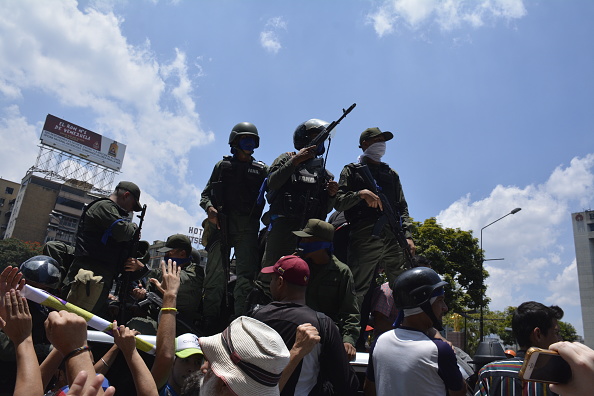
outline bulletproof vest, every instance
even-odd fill
[[[332,175],[323,168],[323,158],[314,158],[301,164],[297,167],[289,180],[280,188],[278,192],[274,192],[270,210],[271,214],[282,215],[288,217],[300,217],[304,215],[304,219],[316,218],[325,219],[328,196],[327,192],[323,188],[327,181]]]
[[[368,164],[367,165],[381,192],[385,194],[391,204],[396,216],[400,216],[397,205],[400,194],[400,190],[399,175],[391,170],[388,164],[382,162],[378,165]],[[369,207],[363,199],[358,204],[349,209],[345,210],[345,217],[350,224],[364,219],[368,220],[371,219],[376,220],[382,215],[379,209]],[[350,168],[352,177],[349,181],[349,191],[359,191],[363,189],[370,189],[370,186],[366,185],[362,177],[357,170],[358,164],[352,163],[346,166]]]
[[[89,221],[87,214],[88,210],[94,205],[102,201],[108,201],[116,207],[122,219],[127,217],[128,213],[108,198],[101,198],[90,203],[85,207],[81,216],[76,236],[75,257],[90,257],[99,262],[113,265],[121,260],[125,251],[129,246],[129,242],[118,242],[112,238],[109,231],[116,223],[112,224],[108,229],[101,228]]]
[[[256,204],[260,188],[267,174],[265,163],[254,160],[250,162],[242,162],[230,156],[225,156],[221,164],[221,172],[220,177],[223,208],[224,212],[243,215],[249,215],[250,213],[256,217],[260,217],[263,206]],[[220,197],[216,196],[216,201],[219,202]]]

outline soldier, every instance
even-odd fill
[[[236,262],[236,282],[234,290],[234,316],[243,314],[247,295],[251,289],[251,283],[259,271],[258,233],[264,201],[258,202],[259,191],[268,172],[268,165],[254,159],[252,155],[255,149],[259,147],[259,135],[255,125],[248,122],[241,122],[234,126],[229,137],[232,156],[226,156],[216,164],[208,182],[202,193],[200,204],[207,214],[209,223],[205,231],[208,235],[206,272],[204,288],[204,316],[205,325],[211,334],[225,327],[227,322],[219,323],[221,302],[227,281],[223,264],[223,254],[228,263],[230,247],[234,247]]]
[[[70,286],[70,291],[67,298],[69,302],[103,317],[107,316],[107,306],[106,301],[114,279],[121,270],[130,271],[138,270],[144,266],[134,258],[128,258],[129,244],[133,238],[137,229],[137,225],[129,221],[129,212],[142,210],[139,200],[140,196],[140,190],[137,185],[131,182],[122,181],[116,187],[113,193],[107,198],[101,198],[90,203],[83,210],[76,235],[75,258],[68,271],[67,278],[65,284]]]
[[[291,232],[301,229],[309,218],[315,218],[324,220],[334,205],[338,185],[333,179],[333,175],[325,169],[322,155],[325,150],[323,144],[318,147],[309,145],[311,141],[330,124],[318,119],[311,119],[297,126],[293,136],[294,146],[299,152],[283,153],[272,164],[268,178],[268,196],[270,221],[264,257],[262,261],[262,267],[272,266],[281,256],[292,254],[295,250],[297,243],[297,237]]]
[[[394,232],[387,222],[378,234],[373,236],[374,227],[381,215],[383,207],[380,198],[370,190],[357,170],[359,164],[352,163],[345,166],[341,173],[335,208],[340,211],[344,211],[351,228],[347,256],[347,263],[353,273],[359,307],[361,307],[364,298],[370,286],[375,270],[379,263],[383,263],[390,285],[404,269],[405,263],[404,252],[397,242]],[[414,254],[414,244],[410,230],[411,221],[409,217],[408,208],[398,174],[385,163],[380,161],[385,152],[386,142],[393,138],[393,134],[387,131],[383,132],[378,128],[367,128],[360,136],[360,147],[363,151],[359,161],[367,165],[380,190],[386,195],[393,210],[400,218],[403,229],[412,253]]]
[[[205,275],[203,269],[197,263],[193,262],[191,241],[188,236],[181,234],[175,234],[168,237],[164,247],[156,251],[164,254],[165,263],[170,259],[180,267],[180,284],[177,298],[178,324],[175,330],[178,336],[184,333],[196,331],[195,325],[199,316],[199,308]],[[146,290],[140,285],[132,291],[134,297],[138,300],[144,300],[148,292],[154,292],[162,297],[161,292],[154,281],[163,282],[163,274],[160,267],[150,271],[148,277],[153,279]],[[152,318],[143,319],[135,318],[133,323],[127,323],[127,327],[133,327],[139,330],[141,325],[145,334],[156,334],[157,326],[156,320],[159,312],[151,307],[150,311]],[[142,326],[142,322],[148,323],[147,327]]]
[[[305,227],[300,231],[292,232],[301,239],[299,245],[299,253],[309,266],[310,272],[310,277],[306,293],[306,304],[312,309],[323,313],[330,317],[338,326],[346,352],[351,361],[356,357],[355,343],[359,335],[359,329],[360,315],[355,293],[353,277],[349,267],[338,260],[332,253],[333,247],[334,227],[327,222],[317,219],[310,219]]]

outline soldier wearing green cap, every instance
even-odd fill
[[[225,300],[224,294],[226,282],[223,255],[229,255],[230,247],[234,247],[237,278],[233,292],[234,300],[234,314],[238,316],[243,314],[246,298],[252,287],[252,282],[260,269],[258,246],[258,234],[261,216],[265,198],[258,199],[260,190],[268,172],[268,166],[252,156],[255,149],[259,147],[259,135],[255,125],[248,122],[241,122],[234,126],[229,137],[232,156],[226,156],[216,164],[209,180],[201,195],[200,205],[208,214],[208,222],[205,226],[205,234],[209,234],[206,248],[208,255],[204,287],[203,330],[210,335],[226,327],[228,318],[221,318],[221,301]]]
[[[140,189],[136,184],[126,181],[121,181],[109,197],[98,199],[90,203],[83,209],[76,236],[76,242],[74,254],[75,258],[68,271],[65,283],[69,288],[67,300],[76,305],[103,317],[107,317],[107,298],[114,279],[120,271],[135,271],[141,269],[145,266],[134,258],[127,257],[129,246],[138,226],[130,221],[130,211],[141,211],[140,198]]]
[[[381,215],[383,207],[380,198],[370,190],[357,170],[359,164],[366,164],[382,193],[386,195],[393,210],[400,218],[403,229],[412,253],[414,254],[414,244],[410,230],[411,220],[399,176],[387,163],[380,161],[386,150],[386,142],[393,138],[393,133],[386,131],[382,132],[378,127],[367,129],[360,134],[359,145],[363,152],[358,162],[345,165],[341,173],[335,207],[339,211],[343,211],[351,227],[347,258],[347,264],[353,272],[358,303],[360,308],[373,278],[374,271],[379,264],[383,263],[390,285],[405,268],[404,252],[399,245],[390,226],[386,223],[378,235],[372,236],[374,227]],[[362,312],[362,317],[366,314]]]
[[[181,268],[180,275],[180,283],[177,300],[178,322],[176,329],[177,335],[191,331],[195,331],[197,322],[200,315],[199,309],[202,297],[202,292],[204,280],[204,271],[198,264],[193,262],[191,241],[188,236],[181,234],[175,234],[168,237],[164,247],[158,249],[157,253],[164,253],[164,259],[166,262],[170,259],[177,264]],[[158,319],[158,311],[152,306],[149,311],[152,317],[145,321],[154,327],[152,330],[156,333],[156,319]],[[147,290],[142,287],[134,288],[132,293],[137,300],[143,300],[146,296]],[[148,275],[149,279],[153,278],[162,283],[163,275],[160,267],[150,271]],[[154,285],[152,280],[148,287],[148,291],[155,292],[162,298],[161,292]]]
[[[337,259],[333,254],[334,227],[330,223],[317,219],[310,219],[302,230],[293,232],[299,239],[299,253],[309,266],[310,272],[310,277],[306,294],[306,304],[315,311],[323,312],[335,322],[339,329],[345,349],[350,360],[354,359],[356,355],[355,344],[359,336],[360,314],[355,292],[353,276],[349,267]]]

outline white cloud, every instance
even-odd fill
[[[556,276],[554,280],[549,283],[548,288],[551,294],[546,300],[547,303],[560,305],[561,306],[580,306],[580,299],[579,290],[576,286],[578,283],[578,276],[576,260],[573,260],[571,264],[563,269],[563,271]]]
[[[499,310],[530,300],[542,301],[575,310],[574,317],[579,317],[579,297],[576,266],[571,235],[570,213],[592,206],[594,194],[594,153],[581,158],[573,158],[568,167],[560,166],[553,170],[548,180],[538,185],[530,185],[523,188],[515,186],[496,186],[488,197],[474,202],[468,194],[437,215],[437,221],[447,227],[473,230],[474,237],[479,238],[481,229],[517,207],[523,208],[520,212],[510,215],[483,229],[483,248],[485,252],[485,267],[491,275],[486,279],[487,294],[492,300],[490,307]],[[489,261],[501,258],[506,259]]]
[[[522,0],[383,0],[377,9],[367,15],[368,22],[373,25],[377,35],[381,37],[394,31],[396,26],[402,26],[414,30],[418,29],[423,26],[429,26],[436,25],[441,31],[451,31],[460,27],[465,24],[475,28],[483,26],[488,22],[502,19],[508,21],[522,17],[527,13]]]
[[[287,30],[287,24],[282,17],[273,17],[268,20],[265,25],[265,30],[260,33],[260,42],[264,49],[265,49],[269,52],[276,54],[282,47],[280,41],[280,37],[279,32]]]
[[[85,11],[78,10],[76,1],[44,2],[24,0],[16,2],[3,2],[3,11],[0,15],[0,97],[8,102],[32,100],[39,95],[47,96],[67,108],[79,108],[90,112],[95,125],[86,125],[73,117],[70,121],[128,145],[120,179],[134,180],[146,192],[161,200],[195,200],[199,192],[186,181],[190,149],[210,142],[215,138],[211,132],[203,130],[193,96],[194,83],[189,76],[201,74],[200,68],[193,75],[184,52],[175,48],[171,48],[172,60],[162,61],[157,59],[148,40],[138,46],[130,45],[119,27],[124,20],[112,13],[110,1],[96,1],[102,11],[88,7]],[[1,127],[2,139],[6,140],[15,124],[31,135],[33,139],[21,139],[20,142],[35,142],[42,125],[32,128],[18,112],[15,104],[3,110],[11,115],[4,118]],[[44,118],[47,112],[41,109],[37,120]],[[184,192],[183,198],[178,198],[180,192]],[[18,173],[18,180],[24,173]]]
[[[16,105],[11,105],[1,110],[0,123],[0,156],[4,165],[0,175],[4,179],[16,182],[20,182],[25,175],[26,171],[35,164],[36,157],[38,150],[35,144],[30,143],[38,141],[41,128],[41,125],[32,125],[28,123],[25,117],[20,114],[20,108]]]

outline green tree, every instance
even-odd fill
[[[20,266],[21,263],[34,256],[42,254],[42,246],[37,242],[27,242],[12,238],[0,240],[0,271],[9,266]]]
[[[578,336],[576,330],[573,325],[567,322],[559,321],[558,324],[559,322],[560,333],[562,340],[567,341],[573,342],[577,340]]]
[[[445,228],[436,222],[436,218],[429,218],[422,223],[414,221],[413,236],[417,249],[417,253],[426,257],[431,260],[433,269],[444,277],[450,286],[446,295],[446,302],[452,312],[479,309],[481,304],[487,305],[487,299],[483,300],[480,286],[482,262],[483,256],[478,244],[478,239],[473,238],[471,231],[464,231],[459,229]]]

